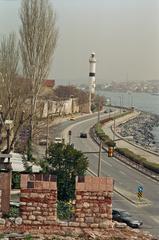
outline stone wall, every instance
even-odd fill
[[[21,177],[21,190],[20,205],[21,205],[20,209],[21,215],[23,222],[23,224],[28,225],[50,225],[56,222],[57,195],[56,178],[57,177],[47,174],[34,174],[30,175],[26,174],[22,174]]]
[[[71,98],[67,100],[55,101],[50,101],[52,100],[46,101],[41,101],[41,105],[43,103],[42,115],[41,113],[40,116],[41,114],[43,118],[46,118],[48,114],[50,115],[57,114],[62,115],[66,115],[74,113],[78,113],[79,112],[79,108],[78,99],[76,98]]]
[[[2,216],[2,211],[1,202],[2,198],[1,200],[2,196],[2,190],[0,190],[0,219]]]
[[[0,182],[1,198],[1,209],[3,214],[7,213],[9,211],[10,205],[10,199],[11,183],[11,172],[0,172]]]
[[[18,217],[14,220],[0,218],[0,233],[11,232],[24,233],[48,235],[61,232],[66,233],[70,233],[74,232],[83,233],[86,231],[105,231],[105,229],[112,229],[112,217],[111,213],[112,203],[113,179],[109,177],[94,177],[88,176],[82,177],[78,177],[76,183],[76,196],[74,208],[74,213],[70,221],[60,221],[57,217],[57,188],[56,177],[52,175],[35,173],[33,174],[23,174],[21,176],[21,185],[20,208],[20,217]]]
[[[109,223],[112,219],[112,201],[113,183],[113,179],[110,177],[99,177],[86,176],[84,177],[78,177],[76,185],[76,196],[75,215],[76,219],[75,217],[76,222],[80,222],[80,226],[94,227],[98,228],[104,226],[103,224],[109,225]]]

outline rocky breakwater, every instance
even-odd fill
[[[140,115],[135,118],[128,121],[117,126],[116,131],[119,134],[123,137],[131,142],[141,146],[145,148],[154,152],[159,153],[159,142],[156,141],[153,133],[153,129],[157,127],[159,127],[159,116],[150,114],[151,113],[147,113],[142,112]]]

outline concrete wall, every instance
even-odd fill
[[[9,172],[0,172],[0,182],[1,198],[1,207],[2,213],[7,213],[9,211],[10,205],[10,199],[11,183],[11,173]]]
[[[46,118],[48,113],[51,115],[52,114],[66,115],[74,113],[76,113],[80,112],[80,108],[81,109],[85,110],[82,112],[87,112],[87,104],[84,105],[86,106],[80,107],[78,103],[78,99],[76,98],[69,98],[71,99],[60,101],[53,101],[49,100],[49,102],[47,101],[43,101],[43,105],[42,116],[44,118]],[[41,105],[42,107],[42,104]]]

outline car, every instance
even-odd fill
[[[54,142],[55,143],[63,143],[64,141],[64,139],[60,137],[55,137]]]
[[[74,121],[75,119],[76,118],[72,117],[71,116],[70,121]]]
[[[87,133],[85,133],[81,132],[80,134],[80,138],[87,138]]]
[[[39,141],[39,145],[44,146],[48,145],[47,144],[47,139],[42,139]]]
[[[134,228],[140,228],[140,226],[144,223],[140,220],[136,219],[128,212],[124,210],[120,209],[113,209],[112,212],[112,219],[119,222],[126,223],[129,227]]]
[[[107,110],[105,110],[104,113],[109,113],[109,111]]]

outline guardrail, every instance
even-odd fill
[[[134,162],[128,158],[126,157],[114,150],[114,154],[113,154],[115,158],[119,160],[140,172],[148,176],[157,181],[159,181],[159,174],[157,174],[154,172],[144,167],[140,164]],[[98,137],[95,132],[95,124],[94,126],[90,128],[89,133],[89,134],[93,141],[99,145],[101,141]],[[102,149],[104,149],[107,153],[108,151],[108,146],[103,143]]]

